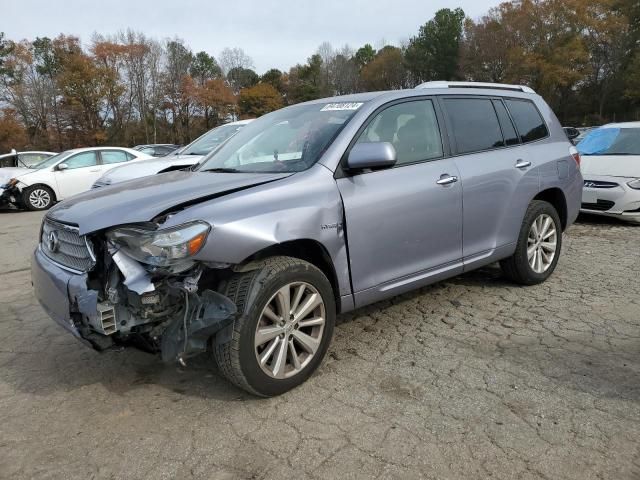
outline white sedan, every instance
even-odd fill
[[[152,158],[151,156],[129,148],[119,147],[92,147],[69,150],[58,154],[31,168],[18,169],[14,168],[5,170],[11,170],[11,178],[0,178],[0,203],[9,203],[32,210],[45,210],[52,206],[56,201],[60,201],[76,194],[90,190],[93,183],[107,171],[126,162],[130,162]]]
[[[584,179],[584,184],[581,211],[588,213],[608,216],[640,222],[640,122],[626,122],[606,125],[590,131],[577,146],[581,159],[581,169]]]

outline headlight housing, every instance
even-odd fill
[[[181,263],[198,253],[204,245],[211,229],[208,223],[197,221],[170,228],[157,230],[150,230],[139,227],[122,227],[107,232],[107,238],[122,249],[129,256],[143,263],[155,266],[169,266]]]
[[[640,178],[635,180],[634,180],[627,183],[627,185],[633,189],[640,190]]]

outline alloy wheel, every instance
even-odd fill
[[[51,198],[49,192],[44,189],[35,189],[30,193],[28,198],[30,203],[34,208],[41,209],[46,207],[51,203]]]
[[[294,376],[306,367],[320,348],[326,319],[325,305],[321,295],[316,288],[305,282],[294,282],[281,287],[269,300],[263,309],[256,328],[254,341],[256,358],[263,372],[273,378],[282,379]]]
[[[535,219],[530,228],[527,241],[527,256],[529,264],[533,271],[539,274],[544,273],[552,264],[556,254],[557,246],[557,230],[553,219],[548,214],[541,214]]]

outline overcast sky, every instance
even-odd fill
[[[38,36],[54,37],[61,33],[77,35],[86,45],[94,32],[109,34],[131,28],[157,39],[180,37],[195,52],[203,50],[216,57],[224,47],[241,47],[253,60],[259,74],[272,67],[286,70],[297,63],[303,63],[317,48],[320,43],[328,40],[335,48],[347,43],[356,49],[368,42],[378,48],[382,42],[397,44],[417,33],[419,26],[425,23],[439,9],[461,7],[469,17],[478,18],[500,1],[490,0],[459,0],[454,3],[444,0],[228,0],[223,2],[212,0],[61,0],[0,0],[1,20],[0,30],[11,40],[32,39]]]

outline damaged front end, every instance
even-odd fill
[[[80,235],[76,227],[56,222],[45,217],[41,233],[41,242],[33,257],[32,276],[36,295],[47,312],[59,323],[99,351],[118,346],[133,346],[159,354],[165,362],[177,361],[184,364],[185,359],[205,351],[211,338],[217,336],[219,342],[229,338],[236,312],[235,304],[224,296],[206,287],[218,285],[224,278],[224,271],[209,268],[191,258],[202,248],[211,228],[207,223],[196,222],[165,230],[158,229],[156,223],[118,228],[94,234],[89,238]]]

